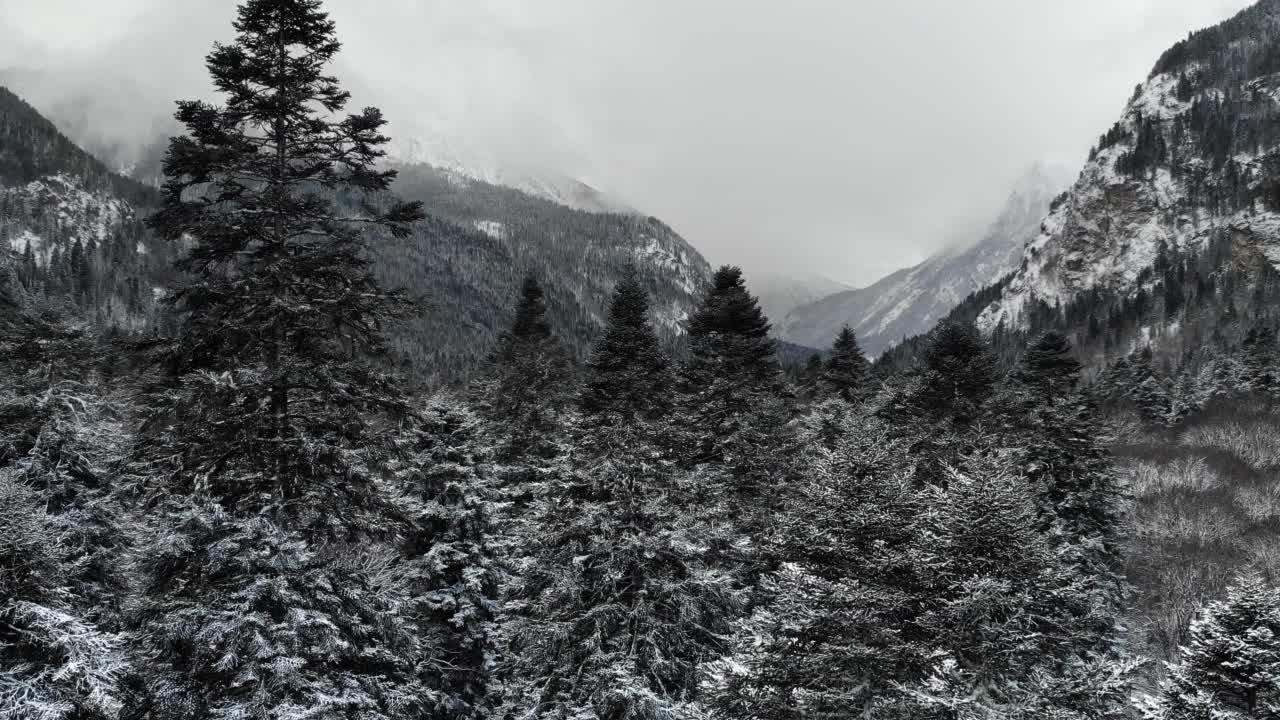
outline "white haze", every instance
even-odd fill
[[[1035,159],[1078,164],[1162,51],[1191,30],[1219,21],[1249,4],[1241,0],[922,0],[908,3],[883,0],[329,0],[345,48],[339,71],[361,103],[384,107],[397,134],[422,136],[515,167],[547,168],[577,176],[672,224],[714,262],[735,262],[752,269],[816,274],[862,285],[966,236],[997,210],[1014,179]],[[99,83],[107,94],[125,77],[143,108],[99,118],[105,132],[147,131],[166,99],[205,94],[202,59],[214,40],[230,38],[233,0],[0,0],[0,66],[52,70],[50,83]]]

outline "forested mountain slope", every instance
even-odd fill
[[[522,192],[423,165],[404,165],[393,193],[426,203],[428,214],[404,240],[378,236],[371,245],[376,273],[386,285],[404,288],[423,301],[423,308],[392,336],[398,362],[420,381],[433,385],[455,385],[467,378],[509,319],[509,308],[524,274],[540,276],[547,288],[549,310],[573,355],[582,359],[592,334],[600,327],[609,292],[627,265],[634,264],[645,287],[654,295],[654,316],[663,339],[674,342],[696,296],[709,277],[710,267],[697,251],[659,220],[630,213],[586,212]],[[153,301],[174,279],[172,263],[178,249],[156,240],[139,222],[154,208],[158,194],[152,187],[117,174],[74,144],[32,106],[0,87],[0,246],[18,256],[18,275],[31,292],[49,295],[79,306],[76,313],[105,327],[145,330],[160,321]],[[149,161],[131,168],[149,179],[158,176],[158,153],[148,152]]]
[[[1280,440],[1280,351],[1275,334],[1280,322],[1280,209],[1276,192],[1280,178],[1280,2],[1264,0],[1225,23],[1194,34],[1165,53],[1128,103],[1119,122],[1102,135],[1077,183],[1055,206],[1015,272],[966,299],[949,314],[953,321],[978,323],[1007,367],[1015,365],[1030,338],[1052,329],[1069,336],[1084,367],[1092,400],[1107,412],[1111,448],[1124,475],[1131,504],[1124,552],[1127,576],[1135,587],[1131,640],[1140,653],[1156,661],[1144,671],[1150,688],[1167,670],[1159,661],[1172,660],[1192,639],[1188,625],[1205,603],[1221,596],[1223,585],[1244,566],[1272,575],[1280,571],[1274,494],[1279,466],[1272,450]],[[927,338],[910,339],[881,358],[881,372],[918,367],[927,353]]]
[[[608,213],[579,210],[510,188],[465,178],[429,165],[400,166],[394,192],[404,198],[423,202],[430,217],[416,225],[412,239],[377,245],[378,271],[386,282],[411,289],[425,298],[428,310],[414,322],[407,348],[417,348],[435,358],[448,370],[460,371],[475,364],[509,320],[509,308],[524,275],[532,273],[543,281],[552,318],[574,356],[584,357],[591,336],[600,328],[611,289],[628,265],[634,265],[645,288],[653,295],[653,316],[660,334],[669,343],[682,333],[682,324],[710,276],[710,266],[692,246],[658,219],[630,213]]]
[[[1280,122],[1280,1],[1264,0],[1225,23],[1194,34],[1165,53],[1125,108],[1119,121],[1102,136],[1076,184],[1047,217],[1042,233],[1029,245],[1020,268],[981,311],[977,322],[985,329],[1028,327],[1036,304],[1064,306],[1091,292],[1135,297],[1142,292],[1159,292],[1165,280],[1162,270],[1168,259],[1207,254],[1215,242],[1231,246],[1230,257],[1240,261],[1255,255],[1274,263],[1280,260]],[[1178,332],[1170,324],[1151,332]]]
[[[27,103],[0,86],[0,254],[8,254],[25,292],[64,306],[71,315],[100,326],[141,330],[156,321],[154,295],[171,275],[171,252],[144,228],[141,221],[159,197],[155,190],[115,173],[75,145]]]

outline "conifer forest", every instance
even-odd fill
[[[0,720],[1280,720],[1280,4],[1265,0],[1167,50],[1067,191],[1034,207],[1031,226],[987,235],[1012,262],[940,316],[907,308],[882,326],[920,329],[864,354],[863,319],[824,301],[769,318],[764,286],[735,264],[714,267],[663,221],[611,204],[582,185],[577,205],[396,156],[390,117],[355,102],[339,61],[344,33],[321,0],[242,0],[223,42],[200,48],[213,95],[174,105],[173,128],[127,171],[0,73]],[[970,276],[973,253],[931,260],[929,283]],[[943,292],[905,275],[879,286],[891,301]],[[817,349],[784,332],[799,325],[826,338]]]

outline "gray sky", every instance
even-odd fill
[[[1080,166],[1093,140],[1116,120],[1127,97],[1163,50],[1191,30],[1219,21],[1251,3],[1243,0],[580,0],[329,0],[345,48],[339,71],[362,103],[381,105],[393,122],[393,132],[431,135],[510,165],[548,167],[580,177],[671,224],[713,261],[813,273],[863,285],[963,236],[997,211],[1015,177],[1038,158]],[[42,66],[78,76],[129,77],[150,98],[188,97],[206,88],[202,60],[214,39],[229,38],[234,0],[0,0],[0,66]]]

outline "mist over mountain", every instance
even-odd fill
[[[1068,185],[1071,172],[1062,166],[1038,163],[1029,168],[1014,186],[1002,211],[977,240],[965,241],[936,254],[917,266],[900,270],[867,287],[839,292],[792,309],[779,323],[780,337],[810,347],[827,347],[846,323],[855,330],[865,351],[875,356],[901,339],[924,333],[970,294],[993,283],[1019,266],[1025,245],[1038,235],[1040,224],[1055,197]]]

